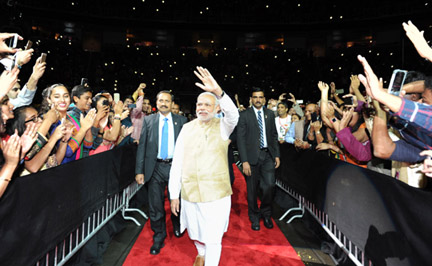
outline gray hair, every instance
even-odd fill
[[[205,92],[201,93],[198,97],[198,98],[204,95],[208,95],[212,96],[215,100],[215,107],[219,105],[219,101],[215,94],[214,94],[210,92]]]

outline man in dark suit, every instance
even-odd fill
[[[168,184],[172,158],[174,152],[175,142],[183,125],[188,121],[185,117],[171,113],[173,97],[169,91],[162,91],[157,94],[157,104],[158,113],[144,117],[143,124],[136,159],[136,180],[138,184],[148,183],[149,213],[151,223],[151,227],[154,233],[153,238],[154,242],[150,250],[151,254],[155,255],[159,254],[160,250],[164,245],[164,240],[167,236],[166,227],[164,203],[165,199],[165,190]],[[173,224],[174,234],[177,238],[181,236],[179,218],[171,214],[171,220]]]
[[[264,107],[265,99],[263,90],[257,88],[253,88],[251,99],[252,107],[240,113],[240,117],[237,128],[237,145],[242,163],[243,167],[243,172],[246,176],[247,188],[248,214],[252,224],[251,228],[254,230],[260,230],[260,218],[263,218],[265,227],[270,229],[274,227],[271,217],[271,205],[274,197],[275,181],[275,169],[279,167],[280,161],[279,157],[280,155],[277,130],[274,123],[275,119],[273,111],[269,110]],[[262,195],[260,208],[258,208],[257,200],[258,184],[262,190]]]

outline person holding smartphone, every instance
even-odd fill
[[[14,109],[18,108],[22,106],[30,105],[32,103],[37,90],[37,85],[39,81],[44,74],[46,69],[46,62],[42,62],[41,57],[39,57],[36,61],[33,67],[33,71],[29,79],[21,90],[21,85],[17,82],[13,88],[9,91],[7,95],[9,96],[10,102],[14,105]]]

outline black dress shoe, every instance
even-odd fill
[[[253,229],[251,230],[259,231],[260,230],[260,226],[259,221],[257,222],[252,222],[251,228]]]
[[[271,217],[264,217],[264,226],[269,229],[272,229],[274,227]]]
[[[174,236],[178,238],[182,236],[182,232],[181,234],[180,229],[174,229],[173,233],[174,231]]]
[[[159,254],[161,249],[162,248],[164,247],[164,243],[154,243],[151,248],[150,250],[150,254],[155,255]]]

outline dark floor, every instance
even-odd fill
[[[285,222],[289,219],[285,218],[284,221],[279,221],[279,217],[284,213],[275,203],[273,214],[274,212],[273,218],[280,229],[297,252],[305,264],[309,266],[328,265],[336,265],[334,260],[327,254],[321,251],[321,241],[318,237],[316,230],[310,229],[310,223],[315,223],[318,225],[310,216],[300,219],[296,219],[289,224]],[[122,265],[146,221],[145,219],[138,215],[132,214],[141,224],[141,227],[135,225],[132,221],[128,221],[125,229],[114,237],[105,253],[104,253],[102,266],[118,266]]]

